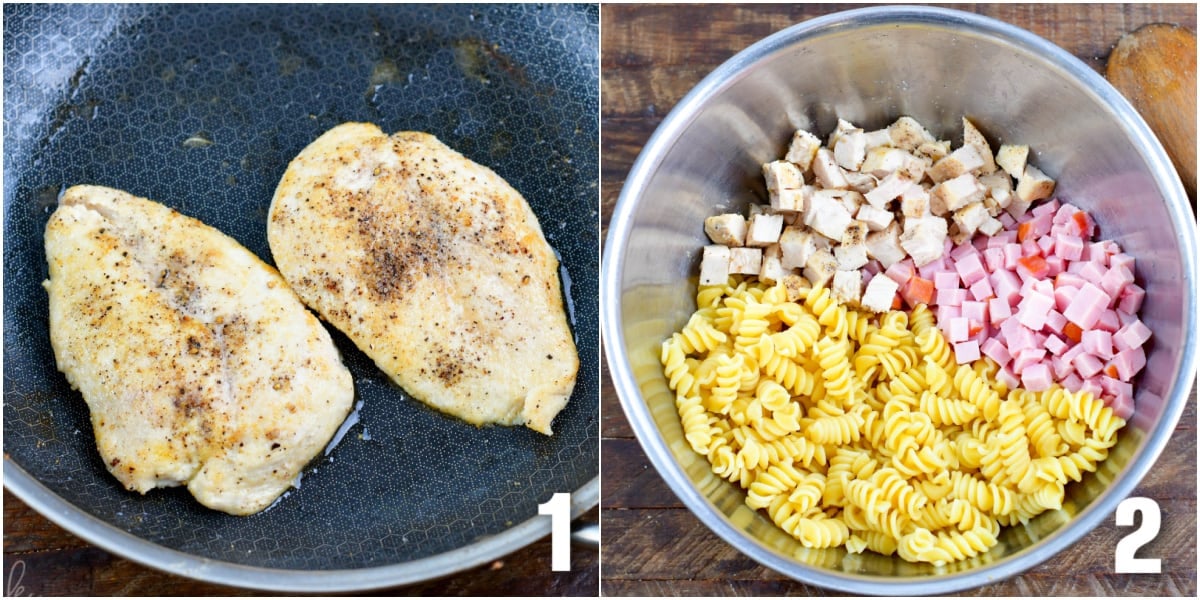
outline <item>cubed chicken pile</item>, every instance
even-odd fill
[[[1029,147],[1003,144],[994,155],[984,135],[964,117],[964,144],[952,152],[949,140],[938,140],[916,120],[903,116],[888,127],[868,132],[841,119],[825,147],[814,133],[798,129],[784,158],[762,165],[770,205],[751,205],[748,219],[737,213],[707,217],[704,229],[714,244],[704,247],[700,277],[702,285],[724,284],[730,274],[749,274],[771,283],[799,270],[813,285],[829,286],[839,301],[881,313],[898,304],[899,288],[892,279],[873,276],[907,258],[918,268],[943,258],[949,240],[955,243],[969,240],[977,233],[993,236],[1004,228],[999,216],[1022,217],[1034,202],[1050,197],[1056,183],[1028,162]]]
[[[1096,225],[1087,212],[1055,199],[1039,205],[1017,219],[1002,214],[1004,229],[993,237],[976,236],[973,241],[954,245],[947,239],[943,258],[917,268],[909,259],[893,264],[883,274],[899,286],[905,305],[927,304],[935,310],[937,325],[953,348],[958,363],[965,364],[987,355],[1001,367],[996,378],[1008,386],[1041,392],[1056,382],[1071,391],[1087,390],[1104,399],[1117,415],[1127,419],[1133,411],[1132,378],[1146,366],[1145,345],[1152,331],[1137,317],[1146,291],[1135,283],[1135,259],[1112,240],[1094,241]]]

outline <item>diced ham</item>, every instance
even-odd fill
[[[968,319],[977,326],[988,322],[987,315],[987,306],[986,302],[972,301],[964,301],[961,305],[962,315]]]
[[[979,359],[981,355],[978,342],[970,340],[954,344],[954,350],[957,364],[967,364]]]
[[[1110,309],[1104,311],[1095,326],[1095,328],[1100,329],[1107,332],[1114,333],[1122,326],[1119,316],[1115,310]]]
[[[1085,330],[1094,327],[1112,300],[1104,291],[1090,282],[1085,282],[1071,300],[1069,305],[1062,312],[1065,317]]]
[[[1040,392],[1049,389],[1053,383],[1053,378],[1048,365],[1044,363],[1039,363],[1030,366],[1021,372],[1021,381],[1024,388],[1029,391],[1034,392]]]
[[[1064,332],[1064,328],[1068,323],[1067,319],[1059,312],[1053,309],[1047,314],[1045,327],[1051,331],[1060,334]]]
[[[1017,318],[1021,324],[1035,331],[1039,330],[1044,326],[1048,313],[1054,306],[1054,298],[1040,293],[1033,293],[1026,296],[1019,304]]]
[[[960,307],[966,299],[967,291],[960,289],[951,289],[947,290],[941,290],[936,293],[936,302],[940,305]]]
[[[1104,365],[1098,358],[1085,352],[1076,355],[1072,361],[1076,371],[1085,379],[1092,377],[1101,371]]]
[[[902,287],[914,276],[915,271],[910,261],[903,260],[890,264],[884,271],[885,275],[892,279]]]
[[[1124,266],[1115,265],[1111,265],[1102,277],[1099,283],[1100,287],[1111,297],[1118,297],[1126,286],[1133,283],[1134,279],[1132,272]]]
[[[962,257],[957,262],[954,267],[965,284],[969,286],[987,278],[987,273],[977,253]]]
[[[1146,365],[1146,359],[1144,351],[1141,347],[1136,347],[1131,349],[1119,352],[1112,358],[1112,363],[1116,368],[1120,380],[1128,382]]]
[[[1067,344],[1062,339],[1055,335],[1048,335],[1044,344],[1047,350],[1051,353],[1057,356],[1061,356],[1067,348]]]
[[[988,301],[988,312],[993,326],[997,326],[1012,315],[1011,306],[1008,301],[1002,298],[993,298]]]
[[[1106,331],[1100,330],[1087,330],[1082,333],[1081,343],[1085,351],[1096,356],[1101,359],[1108,359],[1112,357],[1112,334]]]
[[[1060,383],[1062,386],[1073,393],[1078,392],[1083,380],[1079,377],[1076,373],[1072,372],[1062,379]]]
[[[1143,323],[1139,320],[1136,320],[1131,323],[1124,326],[1114,334],[1112,340],[1115,347],[1120,351],[1126,351],[1135,348],[1141,347],[1151,336],[1151,330]]]
[[[1002,367],[1008,364],[1012,358],[1004,344],[995,338],[988,338],[981,346],[981,350],[983,354],[993,359],[996,363]]]
[[[1061,381],[1069,375],[1074,373],[1073,366],[1067,361],[1062,360],[1060,356],[1051,356],[1049,361],[1052,372],[1056,381]]]
[[[959,275],[952,271],[943,271],[935,274],[933,278],[935,289],[940,290],[955,290],[959,288],[960,280]]]
[[[1132,395],[1123,393],[1115,396],[1109,405],[1113,410],[1114,415],[1123,419],[1129,420],[1135,409],[1135,404]]]
[[[1025,348],[1015,354],[1011,367],[1015,374],[1021,375],[1032,366],[1043,364],[1046,354],[1046,349],[1031,347]]]
[[[995,294],[990,281],[987,277],[983,277],[978,281],[970,286],[969,290],[974,299],[978,301],[985,301],[995,296]]]

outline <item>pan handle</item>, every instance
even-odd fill
[[[598,549],[600,541],[600,529],[598,523],[577,522],[573,524],[571,536],[572,542],[578,545]]]

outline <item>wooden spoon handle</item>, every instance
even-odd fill
[[[1171,24],[1156,23],[1144,26],[1121,37],[1108,59],[1106,77],[1135,107],[1161,141],[1174,164],[1190,197],[1196,200],[1196,66],[1197,46],[1195,33],[1184,27]]]

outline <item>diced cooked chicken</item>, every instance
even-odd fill
[[[1028,145],[1013,145],[1005,144],[1000,146],[995,158],[995,162],[1010,176],[1014,178],[1020,178],[1024,172],[1028,157],[1029,149]]]
[[[996,171],[997,167],[991,149],[990,145],[980,130],[967,118],[963,117],[962,119],[964,131],[964,145],[974,146],[977,150],[984,162],[980,168],[980,174],[990,174]]]
[[[810,199],[810,205],[804,215],[804,224],[821,234],[833,240],[840,240],[851,220],[851,213],[847,210],[838,197],[833,195],[829,190],[817,190]]]
[[[918,156],[923,157],[930,162],[930,165],[941,160],[950,154],[951,144],[949,140],[938,140],[940,141],[926,142],[921,144],[915,151]]]
[[[779,244],[774,244],[764,249],[762,264],[759,274],[759,279],[768,284],[773,284],[782,280],[786,272],[782,265],[781,254],[781,250]]]
[[[892,173],[905,168],[914,157],[909,153],[901,149],[887,146],[873,147],[868,151],[860,168],[861,172],[868,173],[878,178],[883,178]]]
[[[852,221],[843,236],[839,245],[834,248],[834,254],[838,261],[838,268],[844,270],[859,269],[866,265],[868,261],[865,239],[867,234],[867,225],[859,221]]]
[[[869,257],[879,261],[880,265],[885,269],[905,258],[908,254],[900,244],[901,227],[898,222],[894,221],[883,230],[869,233],[866,237],[865,244]]]
[[[747,224],[745,218],[735,212],[707,217],[705,221],[705,232],[713,243],[729,246],[744,246],[747,232]]]
[[[921,186],[913,185],[901,195],[901,214],[905,217],[921,217],[930,216],[930,197],[929,192]]]
[[[832,278],[837,269],[837,260],[829,250],[825,248],[819,248],[809,257],[802,274],[810,281],[813,286],[822,286],[828,283]]]
[[[801,301],[811,287],[808,280],[799,275],[792,273],[788,273],[783,276],[782,283],[787,295],[787,301],[792,302]]]
[[[779,243],[781,251],[782,265],[785,269],[796,269],[805,267],[808,260],[817,249],[814,239],[814,234],[800,227],[789,226],[782,232]]]
[[[836,163],[847,171],[858,171],[865,157],[866,147],[865,133],[860,129],[852,129],[842,133],[834,146],[834,155]]]
[[[856,213],[862,205],[866,203],[863,195],[853,190],[834,190],[833,192],[838,198],[846,209],[851,216]]]
[[[817,179],[825,189],[845,189],[849,187],[849,183],[845,176],[836,162],[832,152],[824,148],[817,149],[817,151],[812,163],[812,170]]]
[[[952,218],[953,222],[958,226],[959,231],[969,238],[974,235],[979,228],[987,219],[991,218],[982,202],[974,202],[954,211]]]
[[[864,290],[860,303],[863,308],[879,313],[890,311],[899,286],[891,277],[879,275],[872,278]]]
[[[707,245],[703,249],[699,281],[699,285],[726,285],[730,271],[731,248],[721,245]]]
[[[898,148],[911,151],[915,150],[923,143],[936,141],[933,135],[914,119],[907,116],[901,116],[889,128],[893,145]]]
[[[749,222],[745,245],[753,247],[765,247],[777,243],[784,226],[782,215],[764,213],[753,216]]]
[[[1039,168],[1026,163],[1023,174],[1018,180],[1015,193],[1019,200],[1030,203],[1050,197],[1055,188],[1055,181],[1047,176]]]
[[[944,216],[970,203],[981,201],[986,191],[971,173],[963,173],[963,174],[935,185],[931,191],[930,209],[933,215]]]
[[[806,198],[811,192],[813,186],[802,186],[804,187],[793,189],[785,189],[769,191],[769,200],[771,208],[782,213],[792,213],[788,216],[795,218],[795,214],[803,211],[807,204]]]
[[[860,221],[852,220],[846,229],[841,239],[841,246],[849,246],[860,245],[864,243],[868,230],[866,224]]]
[[[1006,174],[997,172],[992,174],[984,175],[978,178],[979,183],[985,187],[987,191],[987,195],[994,200],[1001,209],[1006,208],[1012,200],[1013,187],[1011,178]]]
[[[856,130],[861,131],[852,123],[842,118],[838,118],[834,129],[830,134],[826,146],[831,149],[835,148],[840,138],[845,134]]]
[[[938,217],[923,217],[921,218],[906,218],[904,224],[904,230],[900,237],[900,245],[913,259],[915,266],[921,267],[943,256],[944,242],[948,234],[948,225],[945,219]]]
[[[866,173],[850,171],[844,173],[849,185],[850,189],[862,194],[866,194],[876,187],[878,183],[877,179],[870,174]]]
[[[861,268],[866,265],[869,259],[865,243],[853,245],[841,245],[834,247],[834,254],[838,264],[838,268],[842,270],[856,270]]]
[[[763,252],[761,248],[730,248],[729,273],[734,274],[757,274],[761,271]]]
[[[842,302],[847,303],[856,303],[861,299],[862,285],[862,273],[857,268],[852,270],[837,270],[834,275],[832,281],[831,292],[833,296]]]
[[[796,189],[801,187],[805,184],[801,170],[793,163],[781,160],[763,163],[762,169],[766,186],[769,191],[784,189]]]
[[[987,215],[979,226],[978,231],[988,236],[994,236],[1003,230],[1004,226],[1002,222],[993,216]]]
[[[869,231],[880,231],[887,227],[894,219],[894,214],[889,210],[874,207],[870,204],[863,204],[859,209],[855,218],[867,225]]]
[[[913,180],[902,173],[897,171],[885,176],[874,189],[864,195],[866,201],[876,208],[885,209],[887,204],[898,197],[913,185]]]
[[[821,148],[821,140],[810,132],[803,130],[797,130],[794,134],[790,144],[788,152],[785,156],[785,160],[796,164],[800,169],[805,171],[809,170],[812,162],[818,149]]]
[[[977,147],[970,145],[964,145],[936,162],[929,171],[930,178],[937,184],[977,170],[984,165],[984,161]]]
[[[889,146],[893,143],[890,130],[886,128],[865,132],[864,137],[866,148],[868,151],[874,148],[884,146]]]

